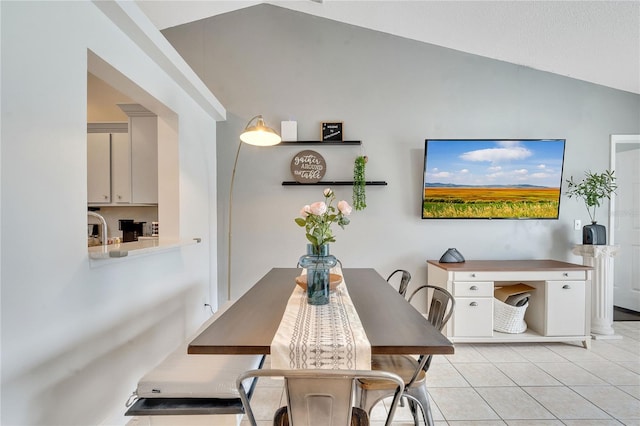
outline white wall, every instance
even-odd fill
[[[426,281],[426,259],[438,259],[447,248],[456,247],[469,259],[502,259],[547,258],[578,262],[582,259],[571,254],[571,246],[581,241],[580,231],[573,231],[573,219],[588,220],[584,206],[563,196],[559,220],[420,220],[424,138],[566,138],[565,177],[582,175],[585,170],[608,168],[609,134],[640,132],[640,96],[512,64],[492,60],[267,5],[260,5],[162,31],[225,105],[230,117],[218,127],[220,285],[226,283],[226,239],[228,187],[239,134],[250,117],[262,113],[269,124],[279,129],[281,119],[297,119],[299,140],[318,139],[321,121],[343,120],[346,139],[362,140],[365,148],[324,147],[316,149],[327,159],[327,180],[351,179],[353,159],[362,152],[368,155],[367,179],[388,181],[388,187],[367,187],[367,210],[354,213],[345,232],[339,229],[332,250],[346,266],[373,267],[385,276],[398,267],[412,271],[414,287]],[[283,187],[280,182],[291,179],[288,163],[296,152],[310,147],[244,147],[240,156],[234,190],[232,270],[233,297],[238,297],[273,266],[294,266],[305,248],[304,232],[293,221],[303,205],[321,199],[322,186]],[[335,187],[338,197],[351,200],[351,187]],[[600,221],[606,220],[606,205],[600,213]],[[221,298],[226,297],[226,287],[219,288]]]
[[[215,291],[210,294],[210,287],[216,287],[216,119],[223,119],[225,111],[211,93],[197,96],[199,83],[178,60],[168,67],[162,64],[162,36],[138,13],[134,3],[84,2],[1,2],[2,59],[1,248],[2,425],[99,424],[124,412],[124,404],[138,378],[180,343],[206,317],[205,302],[217,305]],[[182,238],[202,237],[203,243],[162,253],[90,265],[86,245],[86,172],[87,72],[88,49],[122,73],[130,83],[142,90],[131,97],[138,102],[147,96],[158,102],[153,106],[175,113],[179,121],[161,124],[160,135],[177,136],[179,172],[174,183],[175,211],[169,211]]]

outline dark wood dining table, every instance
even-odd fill
[[[454,344],[428,322],[421,313],[410,304],[372,268],[344,268],[342,272],[346,286],[371,346],[371,354],[403,354],[407,355],[428,354],[454,354]],[[270,354],[270,345],[279,326],[288,300],[296,285],[295,278],[302,273],[300,268],[273,268],[219,317],[198,335],[188,346],[188,354]]]

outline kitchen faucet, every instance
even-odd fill
[[[106,221],[103,216],[93,211],[89,211],[87,212],[88,216],[90,216],[95,217],[100,220],[102,227],[102,231],[101,235],[102,239],[102,245],[105,246],[107,245],[107,225]]]

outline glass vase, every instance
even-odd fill
[[[307,244],[307,254],[303,255],[299,260],[300,266],[307,269],[307,300],[310,305],[323,305],[329,303],[330,283],[330,269],[336,265],[337,261],[335,257],[329,254],[329,245],[325,244],[318,246],[311,244]]]

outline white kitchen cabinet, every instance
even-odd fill
[[[89,205],[114,205],[131,203],[131,155],[130,140],[128,132],[128,123],[112,122],[104,123],[88,123],[87,128],[87,197]]]
[[[158,127],[157,116],[140,104],[118,104],[119,108],[129,116],[129,127],[131,150],[131,203],[136,204],[158,204]]]
[[[147,204],[158,204],[158,148],[157,125],[157,117],[155,116],[136,116],[130,118],[131,158],[131,201],[134,203]]]
[[[107,204],[111,202],[111,172],[110,149],[110,133],[89,133],[87,137],[87,191],[88,203],[92,203]]]
[[[118,204],[127,204],[132,202],[131,172],[132,172],[131,163],[131,150],[129,133],[115,133],[111,135],[111,161],[112,179],[111,183],[112,197],[112,202]]]
[[[467,261],[463,263],[442,263],[429,259],[427,284],[445,288],[453,294],[456,302],[454,314],[444,329],[445,334],[453,341],[466,343],[479,342],[525,342],[582,341],[584,346],[588,348],[590,343],[590,317],[591,267],[552,260],[539,260]],[[512,334],[493,331],[493,295],[494,287],[501,287],[524,282],[533,288],[525,316],[528,329],[523,333]]]
[[[138,105],[134,105],[135,109],[123,108],[129,115],[129,123],[88,123],[88,178],[88,205],[158,205],[158,156],[157,117]]]

